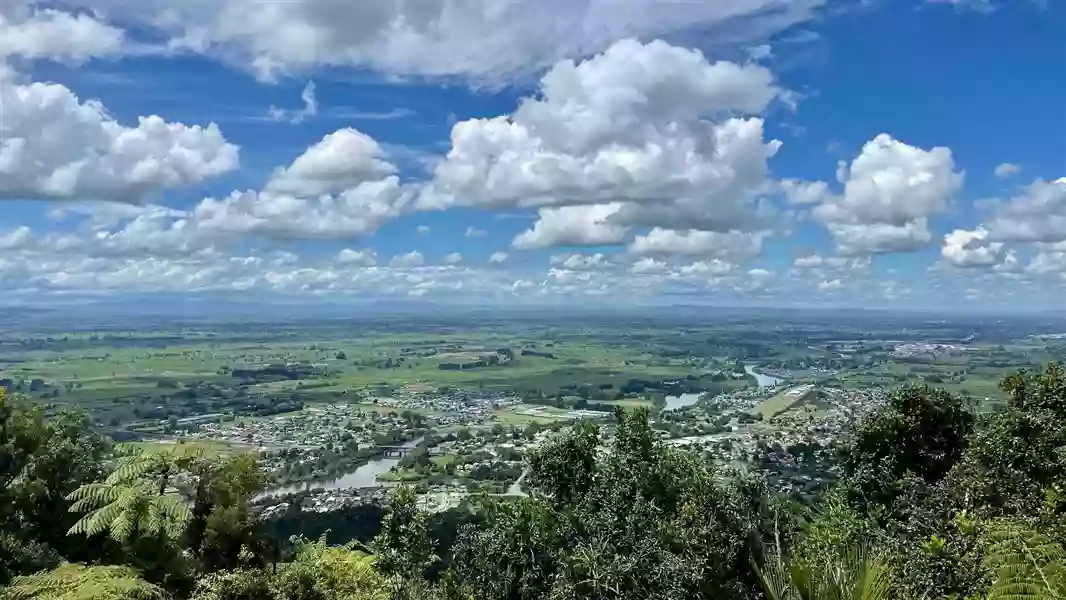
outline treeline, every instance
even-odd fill
[[[834,448],[839,479],[822,495],[805,500],[769,494],[761,476],[720,472],[694,454],[665,445],[649,423],[647,411],[617,412],[610,427],[583,423],[527,455],[526,499],[504,501],[482,497],[444,519],[421,512],[413,491],[402,487],[379,514],[306,516],[294,507],[276,523],[261,523],[249,503],[263,483],[255,461],[247,456],[218,461],[172,454],[127,456],[103,470],[108,441],[90,433],[83,418],[65,413],[47,421],[35,407],[0,399],[0,580],[12,598],[192,598],[198,600],[452,599],[509,600],[866,599],[980,598],[1022,600],[1066,597],[1066,374],[1058,364],[1040,372],[1011,375],[1001,384],[1010,401],[998,415],[975,415],[954,395],[924,386],[901,388]],[[317,542],[281,539],[295,533],[327,535]]]

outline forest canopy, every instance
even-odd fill
[[[528,455],[527,497],[516,500],[483,497],[463,508],[478,514],[459,529],[444,556],[413,490],[401,487],[391,496],[376,537],[339,546],[297,538],[285,552],[265,533],[253,500],[265,482],[254,458],[135,453],[122,456],[76,412],[62,411],[50,416],[25,398],[0,392],[0,581],[2,598],[342,599],[482,599],[486,600],[796,598],[1061,598],[1066,596],[1066,379],[1062,365],[1052,364],[1038,373],[1019,372],[1001,382],[1010,402],[995,414],[975,414],[953,394],[923,385],[897,388],[884,406],[867,416],[835,448],[841,476],[830,490],[813,499],[773,494],[759,476],[715,469],[696,454],[663,443],[644,410],[618,411],[608,426],[581,423]]]

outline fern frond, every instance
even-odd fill
[[[164,600],[168,597],[162,589],[141,579],[134,569],[122,566],[98,566],[88,567],[78,564],[64,564],[55,569],[28,576],[16,577],[8,588],[4,589],[4,597],[19,600]]]
[[[105,479],[105,484],[112,485],[117,485],[136,481],[151,471],[159,466],[160,458],[153,455],[143,453],[128,457],[119,463],[118,467]]]
[[[160,502],[148,502],[146,509],[146,513],[143,525],[145,530],[150,533],[155,533],[165,529],[165,522],[166,518]]]
[[[68,533],[82,533],[88,536],[92,536],[102,532],[108,529],[111,521],[122,512],[122,505],[116,502],[103,507],[86,515],[75,524]]]
[[[1066,598],[1066,550],[1047,535],[1014,525],[1006,525],[992,533],[992,542],[986,555],[985,566],[996,576],[988,592],[988,600],[1040,600]]]
[[[188,521],[192,516],[191,510],[188,504],[179,497],[175,495],[166,495],[155,499],[155,503],[160,506],[162,512],[169,518],[181,522]]]
[[[115,540],[121,542],[130,539],[137,527],[137,523],[132,514],[128,511],[122,511],[116,515],[116,517],[110,521],[110,537]]]

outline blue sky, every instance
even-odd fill
[[[180,2],[169,0],[69,0],[41,3],[18,0],[0,5],[0,273],[8,302],[27,304],[128,294],[222,295],[314,301],[396,298],[496,304],[694,303],[747,305],[1037,309],[1058,307],[1066,270],[1066,6],[1056,1],[647,0],[429,0],[423,3],[340,4],[327,0]]]

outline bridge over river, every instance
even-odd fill
[[[401,458],[409,454],[417,448],[407,445],[394,445],[392,446],[377,446],[376,448],[381,451],[384,458]],[[440,456],[445,455],[443,451],[435,447],[429,450],[429,456]]]

